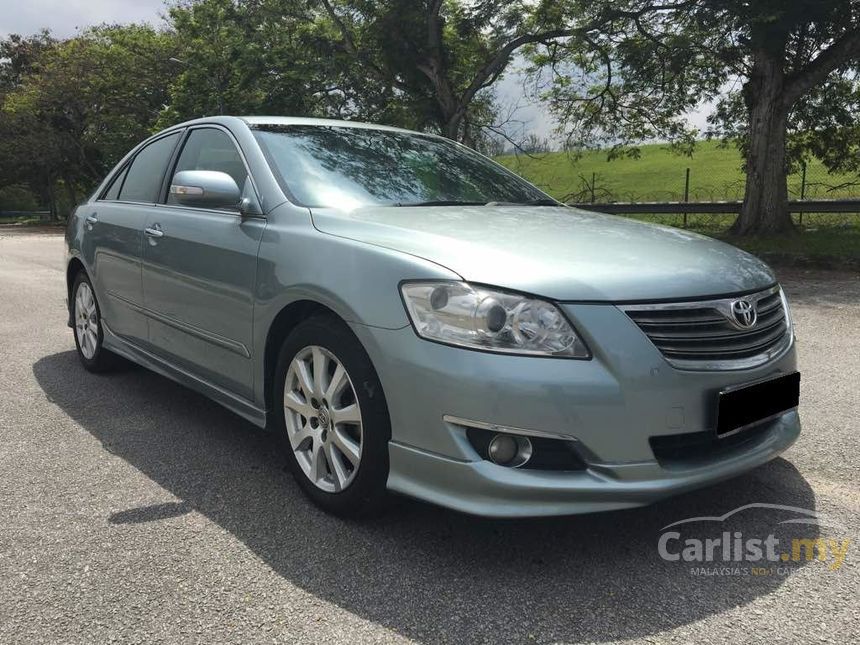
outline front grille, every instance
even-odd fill
[[[706,301],[622,306],[622,308],[662,353],[670,363],[678,367],[694,369],[736,369],[752,367],[770,360],[791,343],[787,315],[780,288],[776,286],[758,293]],[[738,302],[750,304],[756,318],[752,325],[745,326],[744,305]]]

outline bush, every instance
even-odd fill
[[[34,211],[38,210],[38,204],[35,196],[27,187],[15,184],[0,188],[0,211]]]

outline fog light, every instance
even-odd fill
[[[496,434],[491,440],[488,446],[488,455],[490,460],[495,464],[509,467],[518,467],[527,463],[531,456],[532,452],[531,442],[525,437],[502,434]]]

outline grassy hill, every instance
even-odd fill
[[[661,144],[642,146],[640,159],[627,158],[607,161],[606,151],[591,151],[576,159],[563,152],[542,154],[534,157],[512,155],[499,157],[498,161],[539,186],[555,197],[569,201],[591,202],[591,186],[593,181],[595,202],[623,201],[683,201],[686,169],[690,168],[689,201],[737,200],[742,198],[744,186],[741,155],[734,147],[721,147],[715,141],[700,141],[692,157],[677,155]],[[830,175],[819,161],[815,160],[808,164],[805,197],[826,199],[850,197],[860,197],[860,178],[856,175]],[[801,177],[799,173],[789,177],[789,189],[793,197],[800,197]]]

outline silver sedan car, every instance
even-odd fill
[[[82,365],[90,371],[107,371],[121,356],[195,389],[280,438],[291,470],[304,492],[325,510],[346,516],[377,512],[391,491],[477,515],[512,517],[577,513],[634,507],[737,475],[775,457],[799,437],[798,380],[792,323],[786,299],[768,266],[732,246],[685,231],[565,207],[529,183],[474,151],[437,136],[366,124],[281,117],[217,117],[182,123],[149,138],[129,153],[70,219],[67,232],[69,318]]]

